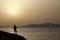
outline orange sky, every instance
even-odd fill
[[[11,25],[15,24],[20,25],[34,24],[38,24],[41,23],[39,24],[43,23],[47,23],[48,22],[53,23],[60,24],[60,1],[58,0],[0,0],[0,25],[8,26]]]

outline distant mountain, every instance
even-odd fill
[[[50,23],[47,23],[43,24],[32,24],[24,26],[22,27],[60,27],[60,24],[54,24]]]
[[[11,27],[9,26],[0,26],[1,27]]]
[[[4,26],[0,26],[1,27],[6,27]]]

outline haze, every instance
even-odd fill
[[[21,25],[35,24],[40,24],[49,22],[52,23],[60,24],[60,0],[0,0],[0,25],[9,26],[14,24],[22,26]]]

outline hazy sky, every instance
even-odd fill
[[[20,25],[25,25],[32,24],[36,24],[47,23],[48,22],[53,23],[60,24],[60,0],[0,0],[0,25],[2,25],[6,26],[15,24]]]

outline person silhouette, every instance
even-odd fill
[[[14,29],[14,33],[17,34],[17,26],[15,24],[13,28]]]

